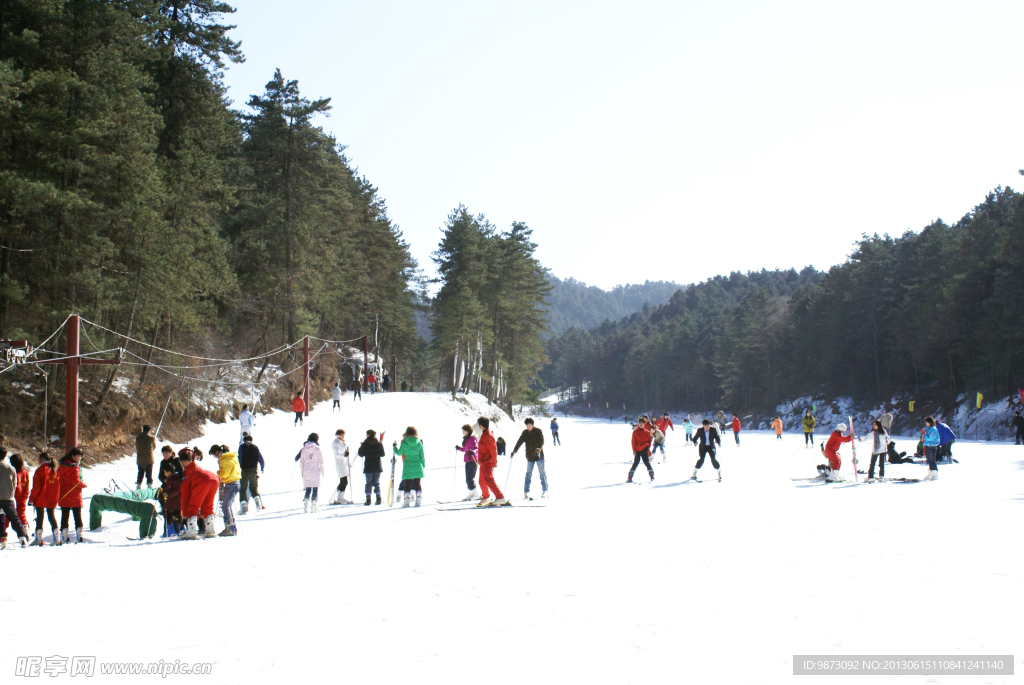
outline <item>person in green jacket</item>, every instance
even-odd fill
[[[802,427],[805,437],[805,449],[814,445],[814,440],[813,431],[816,425],[816,420],[812,415],[810,409],[807,409],[802,419]]]
[[[415,490],[415,506],[421,506],[422,498],[421,480],[424,476],[425,461],[422,441],[418,438],[416,428],[409,426],[404,434],[401,445],[393,442],[393,451],[396,456],[401,456],[403,460],[402,479],[402,486],[404,491],[402,507],[408,507],[413,501],[412,491]]]

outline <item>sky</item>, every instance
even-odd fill
[[[611,2],[457,1],[235,0],[233,37],[241,42],[247,61],[229,68],[224,77],[237,107],[262,90],[278,67],[308,98],[332,97],[333,112],[316,122],[345,145],[352,164],[377,187],[426,275],[434,275],[431,258],[447,215],[461,203],[502,229],[519,220],[532,228],[539,258],[555,275],[606,288],[653,279],[692,283],[732,271],[829,266],[843,262],[862,233],[900,235],[939,219],[955,223],[999,185],[1024,188],[1024,167],[1022,2]]]

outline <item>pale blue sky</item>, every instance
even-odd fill
[[[380,191],[427,274],[446,214],[461,202],[503,228],[518,219],[533,228],[540,259],[558,275],[601,286],[660,279],[688,283],[729,271],[831,265],[842,261],[861,232],[900,234],[939,218],[954,223],[998,184],[1021,188],[1024,163],[1023,2],[485,2],[388,2],[235,0],[234,38],[240,40],[248,62],[230,67],[225,79],[238,106],[260,91],[278,66],[309,97],[333,97],[334,113],[319,122],[347,146],[350,158]]]

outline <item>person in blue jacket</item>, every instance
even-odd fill
[[[936,421],[936,428],[939,434],[940,444],[939,455],[944,463],[952,463],[951,445],[955,441],[956,436],[948,425],[940,421]]]
[[[921,480],[933,480],[937,479],[937,469],[936,458],[940,444],[940,435],[933,417],[929,416],[925,418],[926,428],[923,442],[924,444],[925,454],[929,469],[928,474]]]

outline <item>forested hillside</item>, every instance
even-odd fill
[[[583,283],[572,278],[562,280],[550,274],[548,280],[551,287],[547,305],[548,335],[557,336],[573,327],[588,329],[598,325],[607,320],[615,321],[641,310],[645,304],[655,307],[668,302],[674,293],[682,287],[675,283],[660,281],[647,281],[642,284],[619,285],[609,291]]]
[[[713,404],[741,410],[767,409],[787,398],[816,393],[885,400],[897,392],[911,391],[920,399],[949,400],[969,390],[995,397],[1013,394],[1024,377],[1024,207],[1019,193],[999,187],[969,214],[951,226],[940,221],[900,237],[864,235],[846,262],[822,274],[812,269],[723,275],[678,292],[667,304],[588,331],[574,328],[549,342],[550,363],[542,377],[551,386],[566,386],[574,396],[617,404],[709,407]]]
[[[355,173],[338,142],[316,125],[316,117],[330,111],[330,98],[305,98],[295,80],[270,72],[265,92],[253,95],[245,112],[231,109],[220,75],[227,64],[244,59],[225,19],[234,9],[218,0],[71,0],[44,2],[2,1],[0,11],[0,336],[38,340],[74,311],[117,332],[176,349],[211,343],[250,356],[310,334],[345,339],[372,332],[379,309],[381,337],[388,334],[389,352],[411,358],[416,347],[411,280],[416,265],[373,184]]]

